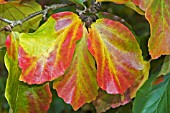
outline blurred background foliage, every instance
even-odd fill
[[[133,31],[136,35],[138,41],[141,47],[143,54],[143,56],[145,60],[149,60],[150,58],[148,51],[147,44],[150,32],[149,29],[149,24],[145,17],[137,13],[133,10],[124,5],[119,5],[114,3],[110,3],[104,2],[106,3],[102,3],[101,11],[104,12],[108,12],[114,15],[116,15],[120,17],[126,21],[130,25],[131,25]],[[53,94],[53,100],[48,111],[48,113],[96,113],[95,109],[92,103],[88,104],[86,104],[77,111],[73,111],[72,107],[64,102],[63,99],[59,98],[57,95],[56,91],[51,88],[51,90]],[[5,90],[5,86],[7,77],[7,72],[4,63],[4,57],[6,50],[7,49],[4,48],[0,49],[0,113],[7,113],[9,109],[9,107],[6,101],[4,94]],[[115,109],[111,109],[105,112],[108,113],[132,113],[132,108],[133,102],[130,102],[129,104],[122,106],[119,107]],[[64,3],[69,1],[67,0],[37,0],[38,3],[43,7],[46,5],[50,5],[55,3]],[[75,12],[75,8],[74,6],[70,6],[70,7],[59,9],[53,11],[49,11],[48,16],[52,15],[51,14],[63,11],[70,11]],[[154,61],[152,65],[154,66],[159,63],[161,66],[161,62],[164,60],[157,60],[159,61]],[[88,0],[86,4],[89,7],[92,1],[92,0]],[[154,70],[154,68],[151,67],[151,70]],[[43,21],[42,21],[41,24],[45,22]]]

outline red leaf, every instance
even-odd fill
[[[106,19],[99,19],[95,22],[97,23],[92,24],[91,29],[89,29],[88,47],[91,53],[94,57],[96,59],[97,65],[97,80],[99,85],[102,89],[107,91],[110,94],[123,94],[127,89],[131,87],[139,76],[142,76],[140,72],[144,69],[145,64],[142,57],[140,48],[135,38],[129,29],[128,29],[122,24],[121,23]]]
[[[53,86],[57,91],[59,96],[64,99],[65,102],[70,104],[72,105],[74,110],[76,110],[80,108],[83,104],[88,103],[95,99],[98,93],[98,87],[96,78],[96,74],[95,61],[93,57],[88,50],[86,42],[87,42],[87,31],[84,27],[84,34],[82,39],[77,43],[76,48],[72,62],[70,67],[63,76],[55,81]]]
[[[83,31],[82,23],[78,16],[75,14],[71,12],[60,12],[62,13],[53,14],[45,24],[40,27],[37,31],[31,34],[22,34],[20,37],[20,44],[21,46],[19,50],[19,64],[22,70],[22,74],[20,78],[20,80],[28,83],[29,84],[41,84],[47,81],[51,81],[55,79],[64,74],[66,69],[70,66],[75,48],[76,42],[78,40],[82,37]]]

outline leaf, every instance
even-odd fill
[[[159,76],[164,75],[168,75],[166,74],[170,73],[170,55],[166,55],[168,56],[165,56],[164,62],[162,66],[160,73],[159,71]]]
[[[153,85],[154,80],[157,79],[157,74],[155,75],[151,75],[151,76],[148,80],[142,87],[138,92],[134,102],[134,106],[133,109],[134,113],[169,113],[170,111],[169,105],[170,101],[169,94],[170,96],[170,74],[168,74],[165,76],[164,77],[164,81],[159,84],[155,85]]]
[[[76,4],[81,5],[85,7],[86,7],[84,4],[85,1],[88,1],[86,0],[69,0],[75,3]]]
[[[61,13],[54,14],[49,18],[47,22],[40,27],[36,32],[32,33],[25,33],[21,34],[20,39],[20,44],[21,46],[19,52],[19,63],[20,67],[22,70],[22,74],[20,78],[20,80],[28,83],[29,84],[41,84],[47,81],[51,81],[63,75],[64,74],[66,69],[70,66],[74,52],[76,44],[76,40],[77,41],[82,37],[83,31],[83,27],[82,22],[77,15],[71,12],[59,12]]]
[[[153,0],[132,0],[134,4],[138,6],[144,11],[146,11],[147,7],[151,4]]]
[[[96,2],[114,2],[118,4],[123,4],[131,0],[96,0]]]
[[[170,1],[168,0],[153,0],[152,4],[147,8],[146,13],[146,17],[150,24],[151,31],[151,35],[148,43],[149,48],[149,52],[152,58],[152,59],[156,59],[160,57],[162,55],[169,55],[170,53],[170,43],[169,45],[170,39],[170,13],[169,15],[170,7]]]
[[[97,16],[101,19],[102,18],[110,19],[116,21],[117,21],[123,24],[131,30],[132,30],[132,28],[125,20],[120,17],[116,15],[110,14],[112,13],[104,12],[100,12],[96,14],[98,15]]]
[[[21,0],[17,1],[19,0],[16,1],[8,2],[4,4],[0,4],[0,17],[5,18],[12,21],[16,20],[20,20],[37,11],[40,11],[41,10],[41,6],[35,2],[32,1],[28,2],[24,0],[20,3],[17,3]],[[36,16],[38,17],[35,17],[25,22],[20,26],[18,26],[14,28],[13,27],[13,31],[22,32],[28,32],[30,28],[31,29],[32,29],[36,30],[39,25],[40,19],[41,21],[41,16]],[[9,33],[9,32],[2,31],[4,32],[0,32],[0,48],[5,46],[5,40],[6,38]],[[8,25],[4,22],[0,21],[0,26],[3,27],[6,25]]]
[[[129,1],[130,2],[126,2],[125,4],[128,8],[129,7],[138,13],[142,15],[146,15],[145,14],[140,8],[136,6],[133,2]]]
[[[130,95],[131,99],[135,97],[137,92],[141,87],[147,80],[149,76],[150,66],[150,62],[145,62],[145,65],[143,70],[142,70],[140,75],[142,76],[138,76],[138,77],[131,88],[130,89]]]
[[[130,94],[128,91],[123,95],[118,94],[114,95],[106,93],[105,91],[99,90],[99,94],[95,101],[93,103],[96,109],[97,113],[107,112],[105,111],[108,110],[112,107],[113,108],[119,107],[120,105],[124,105],[130,102],[131,100],[129,93]]]
[[[142,76],[143,76],[143,74],[142,70],[143,70],[145,66],[145,62],[144,62],[142,57],[142,53],[138,44],[135,38],[128,28],[127,28],[122,24],[118,22],[107,19],[99,19],[96,21],[97,22],[92,24],[91,29],[89,29],[89,31],[88,46],[89,50],[94,57],[97,63],[97,80],[99,85],[102,89],[107,91],[107,93],[112,94],[122,94],[129,88],[133,85],[136,80]]]
[[[56,80],[55,81],[53,87],[53,88],[57,90],[59,97],[63,98],[65,102],[70,104],[72,105],[74,110],[76,110],[80,108],[83,104],[88,103],[89,103],[97,97],[98,93],[98,87],[96,78],[96,74],[95,61],[93,57],[88,50],[86,42],[87,42],[87,31],[84,27],[84,33],[82,39],[77,43],[76,48],[72,62],[70,67],[66,73],[60,78]]]
[[[5,57],[5,64],[8,71],[8,77],[6,87],[5,96],[10,106],[11,107],[10,112],[15,113],[38,113],[36,112],[46,113],[50,105],[51,99],[52,101],[52,96],[49,88],[49,84],[47,83],[43,85],[39,86],[30,86],[19,81],[19,77],[21,73],[21,71],[18,65],[18,52],[19,42],[18,38],[20,33],[14,32],[7,37],[6,45],[7,47],[7,53]]]

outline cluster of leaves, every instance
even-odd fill
[[[169,0],[96,0],[96,2],[113,2],[119,4],[124,4],[142,15],[144,15],[150,24],[150,37],[148,43],[149,53],[151,56],[151,60],[157,59],[162,55],[166,55],[160,72],[154,74],[148,79],[150,67],[150,62],[144,61],[143,59],[142,52],[133,32],[128,27],[117,21],[104,18],[108,16],[111,17],[111,14],[100,12],[102,13],[97,14],[99,19],[92,23],[92,25],[87,29],[84,24],[77,14],[70,12],[62,12],[51,15],[46,22],[42,25],[33,33],[28,33],[29,29],[35,29],[38,27],[40,20],[40,16],[33,18],[22,25],[13,29],[13,32],[8,35],[6,41],[6,45],[7,51],[5,57],[5,64],[8,71],[8,77],[5,94],[7,100],[10,106],[10,111],[16,113],[29,112],[47,112],[47,111],[52,100],[52,96],[49,83],[52,83],[53,88],[57,91],[58,96],[62,98],[66,103],[71,104],[74,110],[78,110],[83,104],[93,102],[94,105],[98,113],[103,112],[111,108],[115,108],[130,102],[136,96],[133,109],[134,112],[144,113],[148,112],[152,113],[156,112],[161,113],[166,109],[166,113],[170,112],[170,109],[167,107],[170,102],[169,97],[169,86],[170,74],[169,76],[170,68],[170,44],[169,46],[170,38],[170,20],[169,16],[170,4]],[[32,13],[41,10],[41,7],[33,0],[29,1],[25,0],[6,1],[2,0],[0,2],[0,8],[4,10],[0,13],[10,20],[16,19],[20,20],[23,16],[27,16]],[[21,16],[13,15],[12,11],[16,10],[17,5],[23,11]],[[71,0],[75,3],[84,6],[85,0]],[[2,37],[0,43],[4,43],[5,32],[1,32],[0,36]],[[1,25],[6,25],[3,21]],[[28,29],[28,24],[32,24],[31,25]],[[30,8],[27,10],[24,8]]]

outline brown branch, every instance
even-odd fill
[[[42,14],[44,19],[46,18],[46,14],[47,14],[49,10],[54,10],[60,8],[66,7],[74,5],[74,3],[69,3],[67,4],[53,4],[49,6],[45,6],[45,9],[42,10],[31,14],[27,16],[27,17],[20,20],[12,21],[5,18],[0,17],[0,20],[6,23],[7,23],[9,24],[5,26],[1,28],[0,27],[0,32],[3,31],[12,31],[12,28],[17,27],[15,26],[20,25],[34,17],[38,16],[38,15]]]

